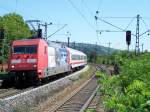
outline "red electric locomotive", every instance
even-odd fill
[[[14,76],[15,82],[20,83],[23,79],[29,80],[32,82],[39,82],[40,80],[50,76],[55,75],[62,73],[68,72],[72,70],[86,65],[87,61],[87,56],[83,53],[77,50],[72,49],[56,43],[48,41],[46,41],[43,39],[27,39],[23,40],[17,40],[12,42],[11,49],[11,54],[9,60],[9,65],[8,69],[10,74]]]

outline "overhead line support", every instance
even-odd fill
[[[138,55],[140,51],[139,44],[139,35],[140,37],[139,32],[139,23],[140,15],[137,15],[137,20],[136,33],[136,40],[135,51],[136,55]]]

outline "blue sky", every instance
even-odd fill
[[[95,30],[113,30],[117,31],[119,30],[99,20],[96,22],[94,18],[95,15],[97,10],[99,11],[98,17],[103,17],[132,17],[131,18],[103,18],[104,20],[124,29],[126,28],[132,19],[133,16],[134,18],[139,13],[142,18],[142,20],[140,20],[140,33],[144,32],[150,28],[150,0],[0,0],[0,16],[2,16],[7,13],[11,12],[15,12],[20,14],[21,15],[22,15],[25,20],[34,19],[38,19],[43,21],[44,22],[51,22],[54,24],[48,27],[48,35],[52,34],[54,32],[63,25],[58,25],[61,24],[67,24],[67,26],[62,30],[55,35],[48,39],[51,39],[49,40],[67,41],[67,34],[68,30],[71,35],[70,37],[70,41],[74,41],[78,42],[89,43],[95,44],[97,41],[97,44],[105,46],[108,46],[108,42],[111,42],[111,47],[119,49],[125,49],[127,48],[125,40],[125,33],[123,32],[102,32],[101,34],[97,34]],[[140,36],[140,46],[143,42],[144,44],[144,49],[148,49],[150,52],[150,36],[145,35],[144,34],[141,38]],[[131,30],[133,34],[135,34],[136,24],[136,18],[135,18],[132,23],[131,23],[127,29],[127,30]],[[135,49],[135,38],[136,37],[132,36],[131,49]],[[75,7],[72,6],[74,5]]]

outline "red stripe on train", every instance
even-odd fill
[[[84,61],[80,62],[72,62],[69,64],[76,64],[87,63]]]

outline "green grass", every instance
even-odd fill
[[[84,112],[96,112],[96,110],[94,109],[88,109]]]

